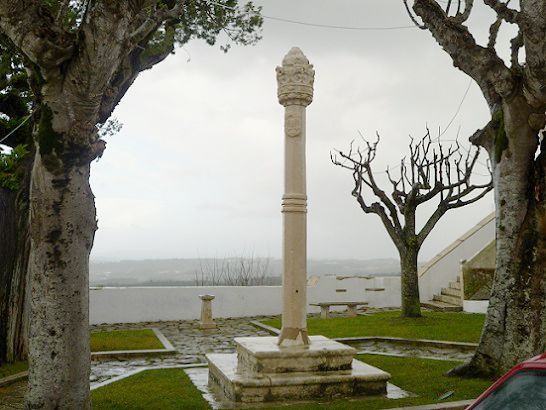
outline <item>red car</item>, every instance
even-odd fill
[[[488,389],[473,403],[465,410],[546,410],[546,352],[517,365],[496,382]]]

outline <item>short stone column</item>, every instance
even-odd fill
[[[328,305],[322,305],[320,306],[321,312],[321,319],[328,319],[329,317],[329,310],[330,306]]]
[[[348,316],[351,317],[356,317],[357,315],[357,305],[353,304],[348,304],[347,307]]]
[[[213,329],[217,327],[213,319],[212,314],[212,301],[215,297],[214,295],[210,295],[206,294],[207,295],[199,295],[199,297],[202,301],[201,310],[201,317],[199,325],[200,329]]]
[[[282,346],[309,345],[306,323],[307,303],[306,293],[307,289],[307,234],[306,215],[307,209],[305,148],[306,128],[306,108],[313,100],[314,69],[300,49],[294,46],[284,58],[281,66],[276,68],[278,88],[278,102],[285,107],[284,124],[284,194],[282,200],[283,226],[283,295],[282,326],[278,342]]]

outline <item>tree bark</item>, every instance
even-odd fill
[[[4,188],[0,188],[0,318],[7,318],[12,316],[9,313],[9,300],[12,294],[12,282],[13,262],[15,258],[16,250],[16,214],[15,210],[16,206],[16,193]],[[7,336],[8,320],[0,320],[0,364],[4,363],[7,359]]]
[[[0,0],[0,30],[24,57],[26,69],[31,72],[31,84],[40,118],[34,137],[36,152],[32,173],[30,195],[30,256],[29,260],[31,324],[29,330],[29,386],[26,408],[69,409],[90,409],[89,379],[90,361],[88,323],[88,279],[89,257],[96,228],[94,199],[89,184],[90,163],[104,152],[105,144],[98,135],[96,126],[105,121],[140,72],[162,61],[174,50],[174,46],[194,38],[202,38],[212,45],[222,29],[231,31],[229,37],[234,44],[252,44],[260,38],[254,29],[261,26],[261,20],[251,6],[223,8],[221,20],[216,20],[219,8],[209,15],[207,3],[185,7],[185,1],[151,2],[102,1],[87,2],[81,14],[77,2],[67,5],[78,17],[74,19],[55,8],[55,2]]]
[[[88,119],[87,104],[78,110],[78,104],[68,104],[72,95],[60,95],[49,98],[50,104],[42,104],[40,124],[36,135],[37,151],[32,172],[30,217],[31,247],[29,266],[31,288],[30,305],[32,318],[29,334],[29,380],[26,407],[34,409],[90,409],[89,375],[90,371],[89,318],[88,304],[89,292],[88,276],[89,258],[96,228],[96,214],[93,195],[89,184],[90,162],[96,156],[90,143],[96,139],[94,118]]]
[[[535,160],[535,151],[537,147],[537,131],[530,127],[528,119],[532,110],[520,95],[502,105],[502,122],[498,126],[491,154],[494,164],[496,215],[496,271],[486,321],[478,348],[471,361],[451,371],[453,375],[497,377],[518,363],[544,351],[546,347],[546,207],[545,194],[546,144],[542,142],[539,154]]]
[[[28,312],[27,284],[28,280],[28,259],[30,247],[28,218],[29,214],[29,194],[30,172],[32,165],[32,154],[23,159],[24,177],[18,192],[0,188],[0,319],[0,363],[26,360],[27,354]]]
[[[484,2],[497,13],[497,19],[490,28],[488,47],[479,46],[464,23],[468,16],[449,16],[436,1],[414,0],[414,10],[437,41],[453,60],[453,64],[469,75],[479,84],[493,117],[487,126],[475,133],[471,141],[488,149],[493,165],[496,208],[496,244],[497,248],[496,271],[486,321],[477,351],[470,361],[450,372],[452,374],[470,376],[497,376],[523,360],[544,351],[546,347],[546,216],[545,192],[546,146],[538,133],[545,127],[546,89],[545,38],[544,34],[546,3],[542,0],[519,0],[519,10],[509,8],[506,3],[491,0]],[[511,42],[511,66],[507,67],[494,49],[501,20],[517,24],[518,34]],[[520,63],[520,52],[525,50],[525,63]]]
[[[422,317],[421,310],[419,289],[418,282],[418,265],[417,261],[418,257],[418,249],[414,247],[409,246],[399,252],[400,256],[401,274],[401,303],[401,317]]]

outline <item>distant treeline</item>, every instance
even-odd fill
[[[216,284],[211,281],[206,281],[201,284],[196,284],[194,279],[190,281],[148,281],[135,283],[135,282],[126,283],[113,281],[97,282],[91,284],[91,287],[153,287],[194,286],[232,286],[234,285],[222,284]],[[264,278],[263,283],[255,286],[280,286],[282,283],[282,279],[279,275],[278,277],[268,277]]]
[[[270,258],[256,257],[251,255],[221,258],[168,259],[146,260],[127,260],[112,262],[91,262],[90,269],[90,286],[223,286],[281,285],[282,260]],[[308,264],[308,276],[343,275],[343,276],[360,275],[398,276],[400,274],[399,261],[393,258],[387,259],[359,260],[352,259],[338,260],[323,260],[309,259]]]

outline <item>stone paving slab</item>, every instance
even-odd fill
[[[175,321],[96,325],[90,326],[90,331],[105,331],[150,328],[158,328],[177,352],[164,357],[128,358],[96,362],[92,362],[90,380],[92,388],[105,381],[142,368],[173,367],[181,365],[200,364],[206,363],[205,354],[210,353],[231,353],[235,352],[234,338],[248,336],[269,336],[269,332],[257,328],[248,323],[252,320],[264,320],[271,317],[254,317],[215,319],[218,328],[211,330],[200,330],[198,320],[188,321]],[[13,384],[4,388],[0,388],[0,409],[23,408],[24,395],[26,388],[26,381]]]
[[[186,321],[145,322],[141,323],[96,325],[90,327],[92,331],[105,331],[150,328],[157,328],[171,344],[176,351],[175,353],[165,357],[154,357],[104,361],[92,364],[91,375],[91,381],[92,385],[143,367],[162,367],[206,363],[205,354],[210,353],[235,353],[234,337],[257,336],[269,336],[269,333],[250,324],[251,320],[264,320],[271,317],[255,317],[215,319],[216,329],[200,329],[198,320]]]
[[[271,336],[266,329],[254,327],[250,321],[262,321],[271,317],[261,317],[255,317],[216,319],[217,328],[213,330],[200,330],[198,320],[188,321],[148,322],[143,323],[96,325],[89,327],[93,331],[103,331],[129,329],[158,328],[177,351],[168,357],[156,357],[113,360],[92,363],[90,381],[92,387],[115,377],[143,368],[166,367],[206,363],[205,354],[210,353],[235,353],[234,337]],[[0,387],[0,409],[23,408],[22,404],[26,387],[26,381],[13,384],[6,387]],[[371,351],[405,355],[419,355],[418,351],[400,351],[394,346],[376,346],[359,346]],[[345,312],[331,312],[336,316],[343,316]],[[459,360],[464,359],[463,357],[454,355],[451,359]],[[431,356],[436,356],[438,352],[429,352]],[[440,354],[445,355],[445,349]],[[319,316],[311,314],[310,317]]]

